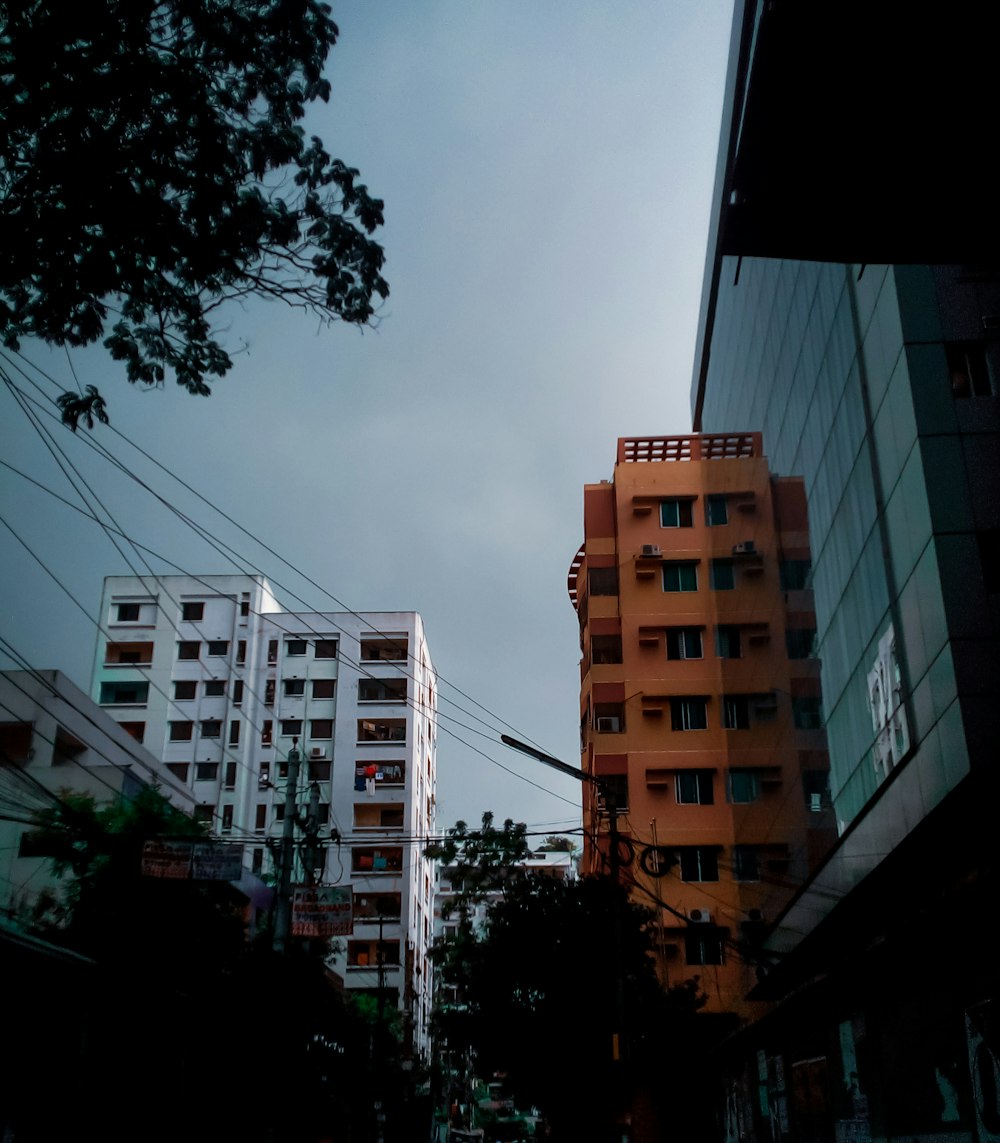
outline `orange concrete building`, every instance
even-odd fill
[[[660,979],[672,986],[696,975],[712,1010],[750,1015],[754,1007],[744,999],[758,979],[754,940],[779,915],[833,839],[815,638],[805,494],[801,479],[772,476],[757,433],[619,439],[613,480],[585,486],[584,542],[569,572],[569,592],[581,623],[581,767],[609,783],[617,805],[622,867],[636,901],[657,911]],[[584,793],[584,873],[605,867],[609,818],[602,798]]]

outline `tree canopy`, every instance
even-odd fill
[[[674,1126],[684,1121],[694,1139],[706,1126],[700,1119],[710,1102],[690,1099],[704,1081],[703,1052],[731,1023],[701,1014],[705,999],[696,976],[663,988],[656,975],[650,924],[654,914],[630,902],[626,888],[601,875],[565,881],[505,865],[503,855],[524,845],[523,829],[509,822],[498,831],[487,814],[479,831],[458,822],[443,847],[452,867],[465,873],[457,887],[458,921],[453,932],[437,941],[433,954],[447,989],[437,1011],[438,1038],[457,1061],[474,1057],[478,1076],[502,1075],[520,1107],[541,1107],[557,1140],[613,1137],[612,1126],[623,1099]],[[623,1075],[617,1075],[612,1050],[614,1033],[627,1060]],[[470,901],[487,904],[485,925],[471,923]],[[580,1074],[587,1074],[586,1092],[581,1092]]]
[[[95,0],[67,4],[46,0],[0,4],[0,334],[8,348],[30,336],[56,345],[83,346],[101,339],[132,382],[160,385],[169,374],[193,393],[208,394],[207,378],[224,375],[233,362],[213,326],[220,303],[254,296],[278,299],[329,320],[368,324],[389,288],[382,275],[383,251],[371,235],[383,223],[383,205],[359,180],[359,172],[327,153],[320,138],[307,136],[300,123],[310,103],[330,97],[323,64],[339,33],[326,4],[313,0]]]

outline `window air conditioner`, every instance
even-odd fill
[[[651,544],[644,544],[641,548],[641,556],[644,558],[654,558],[662,556],[662,551],[659,546]]]
[[[312,748],[310,751],[310,758],[315,760],[317,759],[321,759],[325,756],[322,748]]]
[[[616,716],[598,717],[596,721],[598,731],[608,733],[616,733],[620,731],[620,719]]]
[[[757,554],[754,540],[748,540],[733,546],[733,555],[746,555]]]
[[[698,908],[688,910],[688,920],[694,923],[711,923],[711,915],[709,910]]]

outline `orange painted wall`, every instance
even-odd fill
[[[628,806],[619,823],[640,854],[653,842],[670,847],[715,847],[718,880],[685,881],[678,866],[659,879],[647,875],[636,860],[630,868],[635,901],[655,907],[661,922],[661,977],[672,985],[697,974],[712,1009],[751,1013],[744,996],[756,979],[755,966],[741,956],[738,945],[754,930],[756,915],[773,920],[830,839],[829,812],[811,812],[801,768],[825,769],[822,733],[794,726],[792,697],[818,693],[818,662],[788,656],[785,633],[792,605],[791,625],[807,627],[813,618],[809,592],[782,590],[780,560],[808,558],[808,532],[802,483],[791,478],[773,482],[756,437],[755,454],[729,459],[625,462],[621,441],[613,484],[586,485],[584,558],[577,580],[581,641],[581,732],[583,768],[598,774],[627,774]],[[711,932],[721,937],[723,964],[688,963],[689,934],[705,932],[686,919],[694,909],[711,916]],[[705,697],[706,729],[672,729],[671,699]],[[678,802],[678,773],[711,771],[711,804]],[[701,632],[701,658],[668,659],[667,629],[694,628]],[[663,563],[688,561],[697,571],[696,591],[664,591]],[[730,773],[745,767],[757,772],[759,796],[735,805],[730,796]],[[722,726],[725,695],[747,697],[750,727],[730,730]],[[758,846],[759,879],[734,879],[734,846]],[[618,569],[618,594],[594,594],[587,589],[588,571],[613,564]],[[741,657],[721,658],[716,654],[715,629],[721,624],[740,628]],[[681,498],[690,505],[690,526],[663,527],[659,504]],[[592,661],[592,638],[612,637],[621,632],[621,663]],[[734,587],[728,591],[711,589],[710,560],[734,559]],[[621,701],[624,718],[617,731],[598,730],[596,710]],[[726,495],[728,523],[710,526],[706,521],[706,496]],[[585,825],[598,832],[607,828],[607,818],[585,798]],[[733,547],[751,540],[759,557],[733,557]],[[600,866],[599,844],[584,851],[592,869]],[[662,554],[644,558],[643,545],[654,545]],[[694,442],[693,453],[705,438],[667,438]]]

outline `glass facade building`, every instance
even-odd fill
[[[866,10],[738,0],[691,397],[695,432],[760,432],[771,472],[804,481],[812,565],[796,570],[813,593],[822,702],[810,713],[825,727],[837,840],[769,932],[755,996],[773,1003],[767,1021],[747,1028],[727,1047],[719,1138],[770,1142],[936,1138],[958,1143],[1000,1140],[1000,979],[991,942],[999,891],[994,844],[1000,777],[995,711],[1000,695],[1000,242],[995,208],[984,195],[984,108],[992,105],[985,54],[996,39],[986,22],[941,10],[932,23],[893,17],[875,32]],[[973,167],[957,173],[941,156],[969,153]]]

